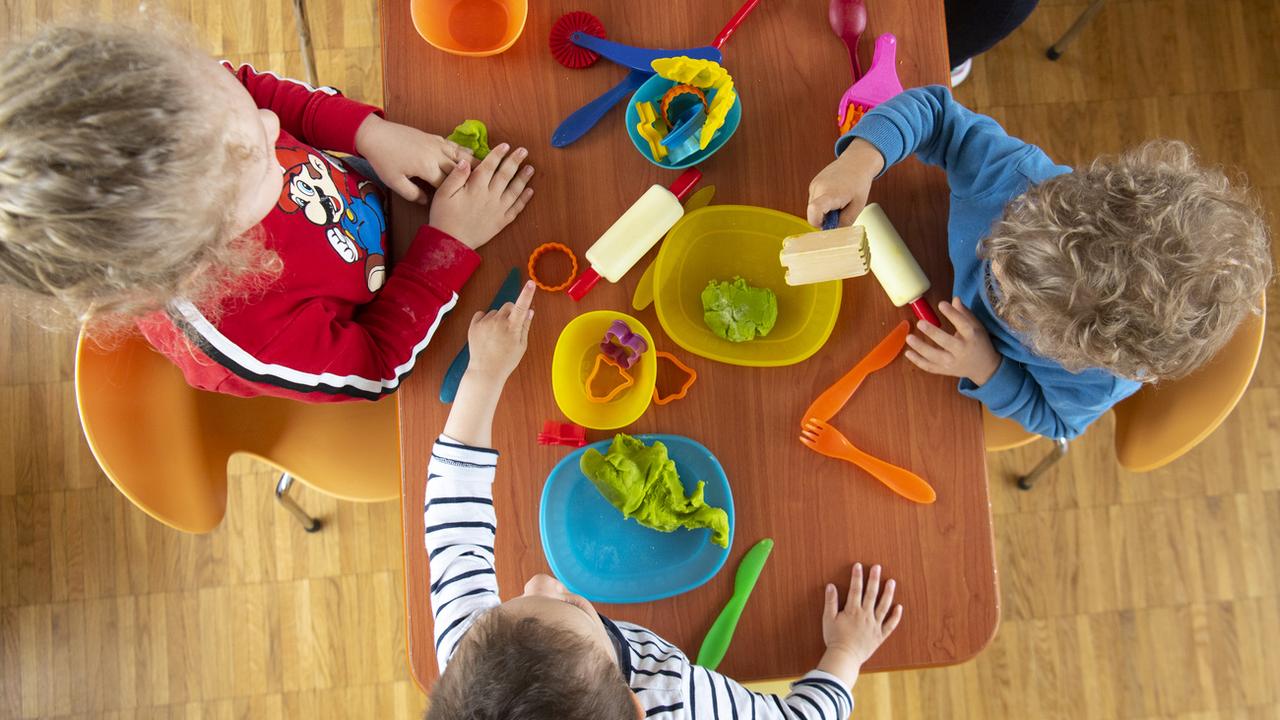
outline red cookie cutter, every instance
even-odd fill
[[[572,447],[584,447],[587,443],[585,428],[572,423],[563,423],[552,420],[544,422],[543,430],[537,436],[537,442],[541,445],[554,445]]]

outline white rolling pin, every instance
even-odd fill
[[[678,177],[669,188],[653,185],[586,251],[585,256],[590,266],[567,291],[574,300],[580,300],[602,277],[613,283],[618,282],[675,224],[684,214],[682,200],[703,176],[697,168],[690,168]]]
[[[908,304],[918,319],[940,327],[939,320],[923,296],[931,286],[929,280],[878,203],[869,203],[854,220],[854,225],[863,227],[865,231],[871,270],[894,305],[898,308]]]

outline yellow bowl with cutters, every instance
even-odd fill
[[[825,344],[834,329],[841,305],[842,282],[834,281],[794,287],[787,285],[779,256],[784,238],[814,230],[804,219],[779,211],[751,206],[713,205],[686,214],[669,232],[654,263],[653,291],[655,310],[660,323],[673,342],[686,350],[712,360],[741,366],[772,367],[796,364],[812,356]],[[744,343],[733,343],[714,334],[704,323],[701,294],[710,280],[728,281],[741,276],[749,285],[771,289],[777,297],[778,319],[770,334]]]
[[[652,334],[637,318],[621,313],[607,310],[590,312],[577,316],[566,325],[557,340],[552,359],[552,388],[557,405],[570,421],[591,429],[606,430],[620,428],[630,424],[642,416],[651,403],[656,382],[657,365]],[[634,384],[607,403],[594,402],[588,398],[586,381],[595,366],[601,343],[610,325],[619,320],[625,322],[633,332],[644,339],[648,348],[628,371],[634,379]]]

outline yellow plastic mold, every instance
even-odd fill
[[[760,367],[786,366],[800,362],[817,353],[830,337],[840,311],[842,288],[840,280],[795,287],[787,286],[779,257],[784,237],[814,231],[805,220],[779,211],[749,206],[713,205],[685,215],[670,231],[654,264],[654,301],[657,318],[672,341],[688,351],[709,359],[736,365]],[[710,280],[730,280],[738,275],[751,285],[769,288],[776,294],[779,308],[777,324],[768,336],[743,343],[733,343],[716,336],[704,323],[701,293]]]
[[[651,403],[656,381],[657,371],[653,336],[637,318],[615,311],[593,311],[576,317],[567,324],[557,340],[552,359],[552,388],[557,405],[570,421],[591,429],[607,430],[625,427],[642,416]],[[586,383],[593,370],[607,329],[616,319],[626,322],[633,332],[644,338],[649,348],[629,371],[635,383],[608,403],[591,402]]]

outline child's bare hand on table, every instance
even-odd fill
[[[841,210],[840,226],[850,226],[866,204],[872,182],[884,167],[884,158],[873,145],[859,138],[854,140],[837,159],[828,165],[810,182],[807,218],[811,225],[821,228],[824,215],[831,210]]]
[[[414,128],[385,120],[375,115],[370,115],[358,128],[355,140],[357,152],[369,162],[380,179],[399,195],[412,202],[426,203],[427,193],[413,181],[417,178],[437,188],[460,162],[472,160],[472,152],[438,135],[430,134]]]
[[[945,330],[923,321],[917,323],[917,328],[929,341],[912,334],[907,339],[908,348],[905,353],[908,360],[926,372],[957,377],[967,378],[980,387],[994,375],[1000,365],[1001,357],[993,347],[987,330],[957,297],[949,303],[944,301],[938,306],[941,313],[956,329],[955,334],[948,334]]]
[[[467,372],[472,372],[498,383],[503,383],[517,367],[526,350],[529,330],[534,313],[532,303],[536,286],[531,281],[526,283],[515,303],[508,303],[494,311],[476,313],[472,320],[468,336],[471,357]]]
[[[460,162],[444,181],[435,195],[430,212],[430,224],[474,249],[483,246],[516,218],[532,197],[533,189],[527,186],[534,172],[532,165],[520,166],[529,153],[524,147],[511,152],[510,145],[504,143],[496,147],[473,169],[470,161]]]
[[[903,614],[902,606],[893,604],[896,582],[890,578],[881,589],[881,566],[874,565],[864,581],[862,564],[857,562],[853,567],[849,590],[844,609],[839,609],[839,592],[835,585],[827,585],[822,623],[824,640],[827,650],[817,668],[845,680],[851,688],[862,666],[897,627]]]

